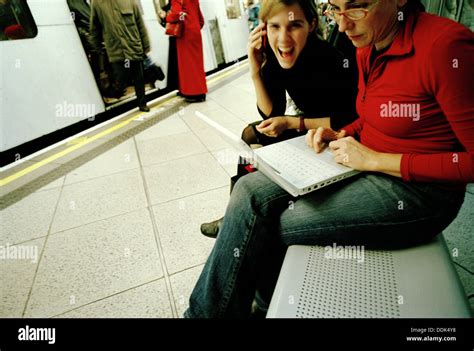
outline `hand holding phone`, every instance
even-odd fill
[[[265,57],[265,53],[268,47],[268,39],[266,35],[266,23],[260,23],[250,34],[249,38],[248,47],[248,54],[251,74],[255,74],[259,72],[264,61]]]

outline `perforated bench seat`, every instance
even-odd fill
[[[330,250],[324,247],[295,245],[289,246],[266,318],[467,318],[472,317],[472,312],[442,234],[440,234],[431,242],[421,246],[401,250],[387,251],[363,251],[363,263],[355,250]]]

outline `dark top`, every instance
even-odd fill
[[[286,90],[299,109],[304,112],[303,116],[310,118],[331,117],[331,127],[336,130],[354,121],[357,117],[355,106],[357,91],[357,69],[355,58],[347,56],[347,59],[337,50],[328,43],[319,39],[311,34],[295,65],[290,69],[283,69],[279,64],[272,50],[268,47],[267,54],[267,60],[261,71],[262,78],[273,105],[273,109],[268,117],[258,108],[260,115],[265,119],[276,116],[283,116],[286,109]]]

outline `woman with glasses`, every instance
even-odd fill
[[[192,294],[185,317],[248,317],[254,297],[261,306],[269,302],[287,246],[295,244],[312,245],[361,245],[368,249],[379,248],[396,248],[416,245],[431,239],[447,227],[456,216],[463,202],[466,184],[474,181],[474,75],[472,61],[474,54],[474,36],[471,31],[452,21],[424,13],[419,2],[410,0],[330,0],[331,7],[326,12],[337,21],[340,31],[345,33],[358,49],[359,89],[357,104],[359,119],[338,131],[327,128],[311,129],[307,135],[307,144],[318,152],[326,145],[330,148],[337,162],[361,171],[360,175],[332,185],[295,199],[259,172],[251,173],[238,181],[232,194],[223,225],[215,245]]]

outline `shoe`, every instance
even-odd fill
[[[143,112],[150,112],[150,108],[146,105],[141,105],[143,106],[139,106],[139,110]]]
[[[189,103],[204,102],[205,100],[205,98],[185,98],[185,101]]]
[[[222,226],[224,218],[223,217],[219,219],[212,222],[202,224],[200,229],[202,234],[208,237],[215,238],[218,236],[219,231]]]
[[[204,102],[206,99],[206,94],[202,94],[200,95],[188,96],[182,95],[185,99],[185,101],[190,103],[199,102]]]
[[[250,319],[258,320],[265,319],[268,311],[264,309],[259,306],[258,305],[255,300],[254,300],[252,304],[251,311],[249,318]]]

